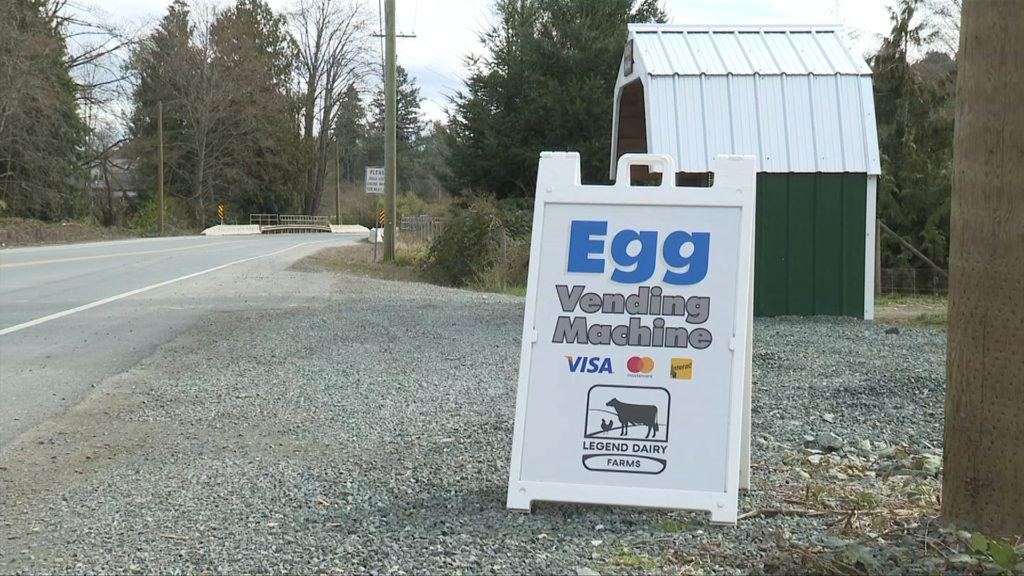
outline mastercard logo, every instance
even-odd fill
[[[627,368],[631,373],[638,374],[636,373],[648,374],[654,370],[654,362],[652,358],[648,357],[633,356],[627,362]]]

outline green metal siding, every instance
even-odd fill
[[[755,244],[755,292],[754,313],[758,316],[799,315],[864,316],[864,246],[867,175],[863,174],[781,174],[759,173],[757,177],[757,194]]]

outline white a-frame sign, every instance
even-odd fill
[[[581,186],[579,156],[575,153],[542,153],[539,167],[507,507],[528,511],[535,500],[706,510],[714,522],[736,522],[739,489],[747,484],[749,416],[744,403],[748,399],[755,199],[755,161],[749,156],[717,156],[713,164],[714,184],[709,188],[676,188],[674,160],[664,155],[626,155],[619,161],[615,186]],[[630,186],[630,167],[645,164],[663,175],[661,186]]]

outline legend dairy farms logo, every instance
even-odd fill
[[[633,377],[643,377],[650,378],[653,376],[650,375],[654,368],[655,364],[652,358],[648,357],[633,356],[627,362],[627,368],[630,373],[628,376]]]
[[[594,385],[588,392],[582,451],[582,465],[588,470],[595,472],[619,472],[624,473],[661,474],[666,468],[669,445],[670,393],[663,388],[634,387],[603,385]]]
[[[564,356],[567,359],[569,371],[574,373],[603,374],[613,374],[611,359],[606,357],[568,356]]]

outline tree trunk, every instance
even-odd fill
[[[105,158],[102,158],[100,162],[106,191],[106,205],[103,211],[103,226],[107,227],[114,226],[115,222],[113,202],[113,192],[109,176],[109,167]]]
[[[949,521],[994,535],[1024,534],[1024,183],[1024,106],[1020,105],[1024,87],[1021,64],[1024,60],[1024,1],[970,0],[964,3],[958,66],[951,231],[947,387],[945,418],[945,469],[942,512]]]
[[[205,138],[201,138],[198,150],[197,165],[195,179],[195,197],[196,219],[200,228],[205,228],[204,182],[205,176],[205,163],[206,157],[205,142]]]

